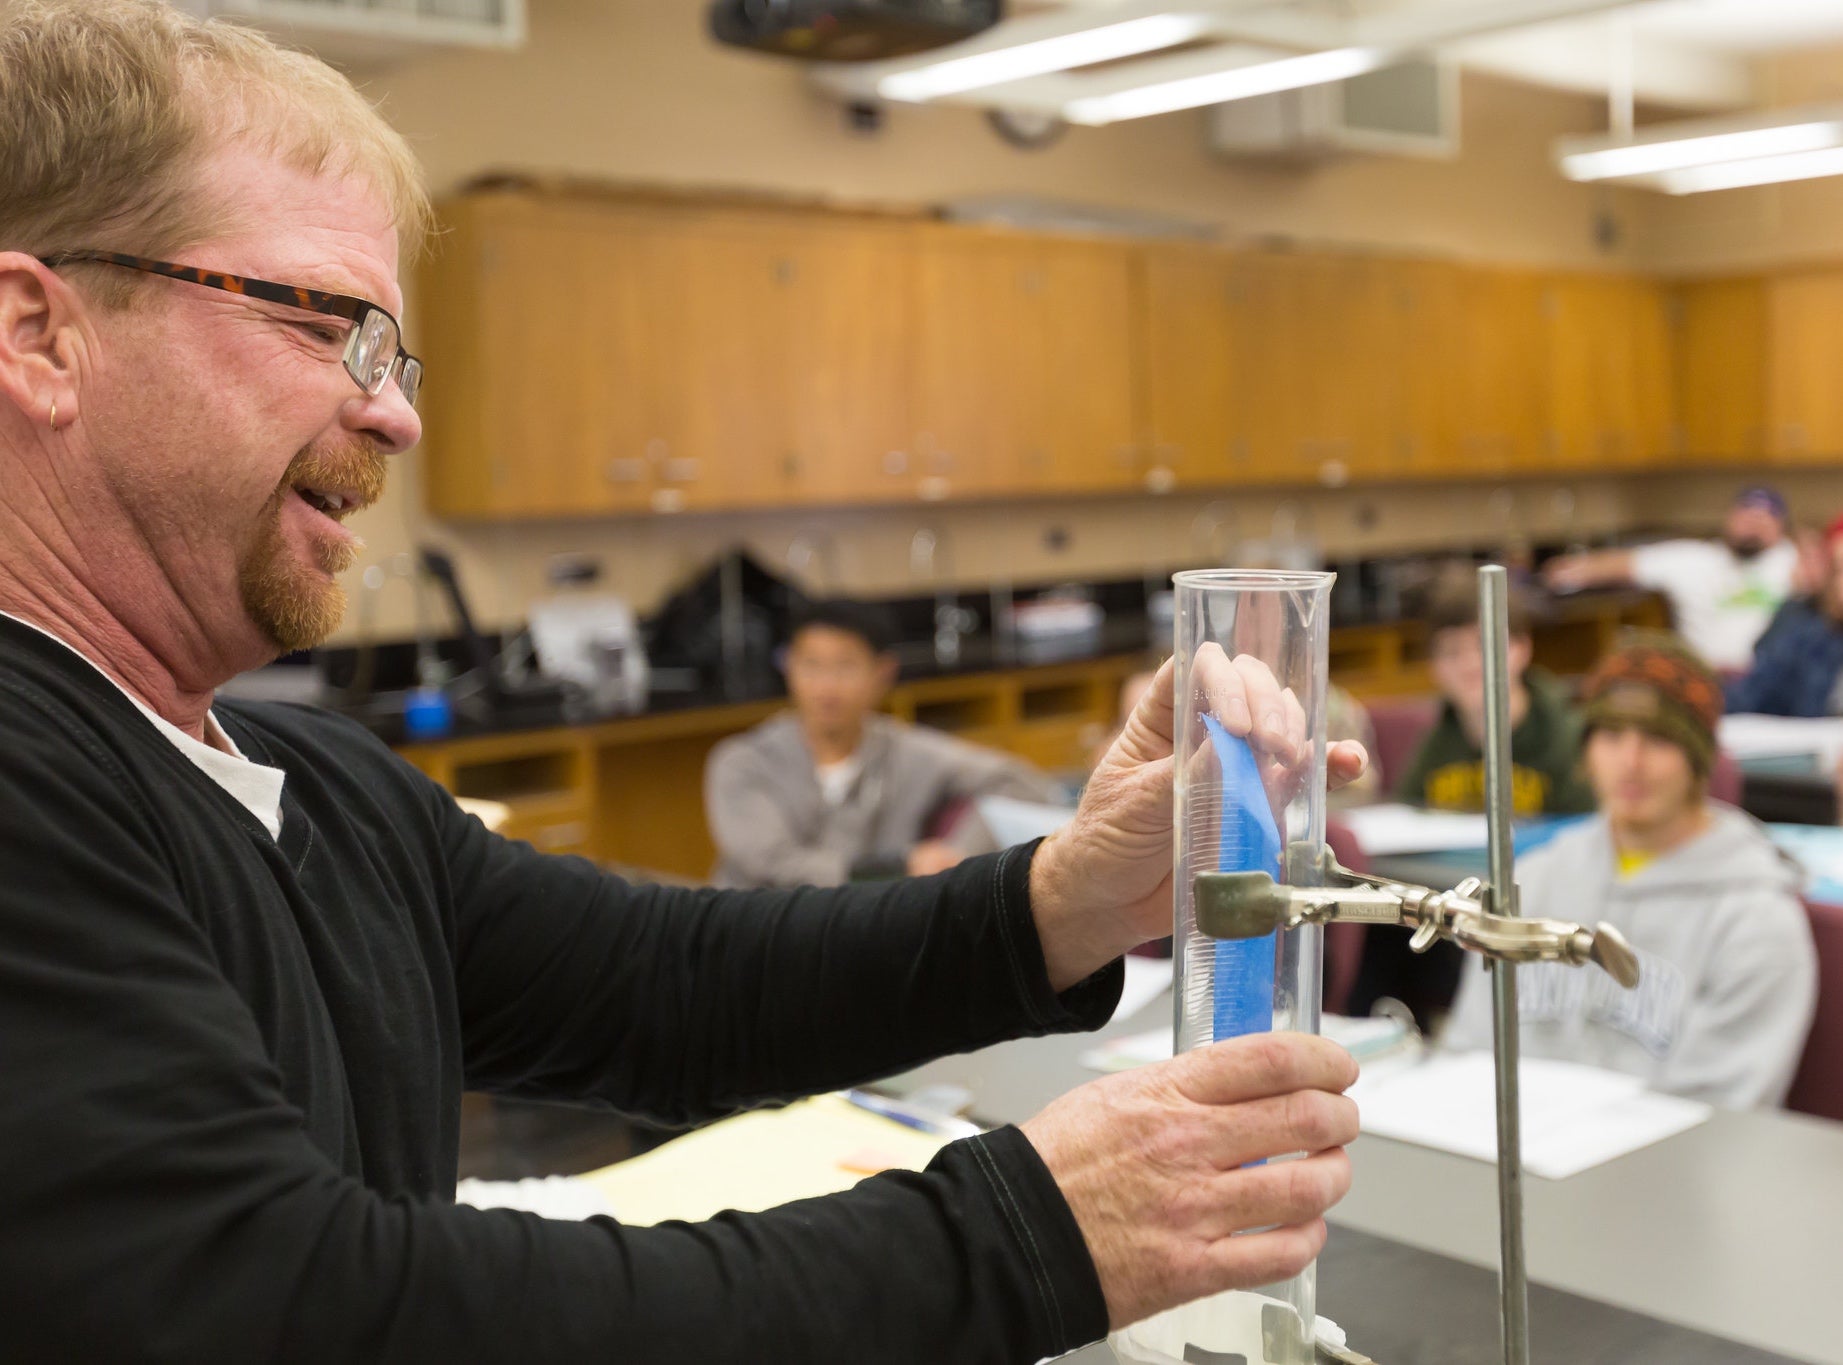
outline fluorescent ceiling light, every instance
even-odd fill
[[[1398,56],[1367,48],[1343,48],[1237,67],[1069,101],[1063,115],[1073,123],[1098,125],[1238,100],[1271,93],[1337,81],[1376,70]]]
[[[1693,167],[1669,172],[1658,177],[1660,186],[1671,194],[1685,194],[1843,175],[1843,146],[1825,149]]]
[[[1168,13],[1148,16],[937,62],[887,76],[877,84],[878,94],[896,101],[919,102],[1021,79],[1068,70],[1181,45],[1203,35],[1210,27],[1208,16],[1192,13]]]
[[[1574,181],[1591,181],[1626,178],[1765,157],[1817,151],[1843,145],[1843,121],[1828,119],[1727,132],[1665,138],[1562,155],[1560,162],[1563,174]]]

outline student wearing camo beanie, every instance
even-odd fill
[[[1719,680],[1704,662],[1674,637],[1649,633],[1630,637],[1590,676],[1582,692],[1584,770],[1598,802],[1598,814],[1517,862],[1522,914],[1612,924],[1630,940],[1641,960],[1641,983],[1624,992],[1604,974],[1542,964],[1518,972],[1521,1040],[1525,1054],[1580,1062],[1640,1076],[1653,1088],[1736,1108],[1779,1105],[1789,1088],[1815,1008],[1816,962],[1796,868],[1780,856],[1757,821],[1707,797],[1723,697]],[[1489,977],[1467,971],[1444,1040],[1450,1048],[1489,1048],[1492,1039]]]

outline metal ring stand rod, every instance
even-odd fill
[[[1527,1276],[1523,1237],[1523,1198],[1520,1133],[1518,1005],[1514,962],[1492,959],[1489,968],[1492,976],[1500,1235],[1500,1316],[1504,1365],[1529,1365]],[[1488,565],[1479,569],[1480,630],[1484,652],[1485,744],[1485,799],[1489,833],[1489,891],[1492,912],[1503,917],[1519,914],[1514,878],[1512,765],[1508,647],[1508,576],[1504,566]]]

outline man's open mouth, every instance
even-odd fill
[[[343,490],[326,490],[300,486],[295,491],[310,507],[335,520],[340,520],[360,507],[360,500],[357,494]]]

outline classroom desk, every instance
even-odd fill
[[[1776,1359],[1843,1365],[1843,1320],[1835,1301],[1843,1241],[1843,1124],[1775,1112],[1718,1114],[1698,1128],[1564,1181],[1525,1179],[1527,1262],[1532,1283],[1532,1334],[1536,1364],[1758,1365]],[[1363,1137],[1352,1146],[1353,1192],[1332,1214],[1332,1242],[1321,1262],[1320,1310],[1351,1332],[1351,1344],[1386,1365],[1484,1365],[1497,1359],[1494,1275],[1497,1254],[1495,1171],[1484,1163],[1383,1138]],[[1099,1039],[1157,1027],[1171,1018],[1169,996],[1097,1034],[1020,1040],[930,1064],[890,1082],[899,1091],[927,1083],[963,1085],[976,1097],[974,1110],[989,1121],[1018,1122],[1093,1075],[1077,1059]],[[1114,1355],[1102,1344],[1069,1357],[1080,1365],[1105,1365]],[[1430,1310],[1430,1285],[1448,1305],[1442,1314]],[[1376,1355],[1386,1340],[1394,1355]]]
[[[1777,755],[1744,759],[1739,762],[1742,776],[1742,807],[1763,821],[1834,826],[1838,820],[1838,797],[1834,772],[1813,755]]]

